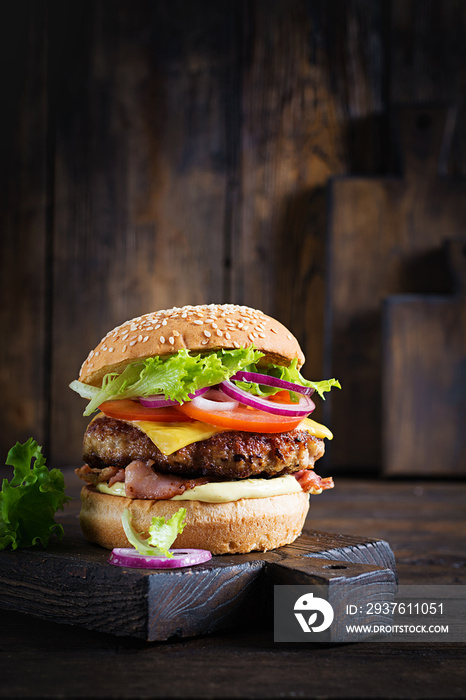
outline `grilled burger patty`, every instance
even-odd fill
[[[154,460],[153,468],[161,472],[190,476],[212,476],[226,478],[264,477],[297,472],[314,466],[314,462],[324,454],[324,440],[311,436],[307,431],[295,429],[286,433],[271,434],[251,433],[239,431],[225,431],[205,440],[193,443],[167,456],[162,454],[147,435],[131,424],[101,415],[89,425],[84,436],[83,459],[92,468],[104,468],[110,466],[122,468],[135,460]]]

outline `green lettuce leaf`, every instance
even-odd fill
[[[149,537],[146,539],[142,538],[135,530],[131,521],[131,514],[128,508],[124,510],[122,516],[122,523],[127,537],[132,546],[141,554],[147,556],[164,556],[170,558],[174,556],[168,551],[176,538],[183,530],[185,526],[184,519],[186,515],[186,508],[180,508],[168,521],[163,517],[153,517],[149,529]]]
[[[0,495],[0,551],[10,545],[14,549],[21,547],[29,547],[39,543],[46,547],[52,534],[61,538],[63,534],[63,527],[55,522],[54,517],[57,510],[70,500],[64,493],[64,477],[60,470],[55,468],[49,471],[45,463],[41,447],[31,438],[24,444],[17,443],[8,453],[6,465],[14,467],[14,474],[10,481],[3,479]]]
[[[85,416],[91,415],[104,401],[117,399],[134,398],[138,396],[148,396],[161,393],[167,398],[183,403],[189,399],[189,395],[206,386],[213,386],[230,377],[242,369],[258,361],[264,354],[250,347],[233,350],[221,350],[206,354],[192,355],[185,349],[166,358],[154,357],[128,365],[121,374],[108,374],[104,377],[101,390],[77,381],[71,382],[70,387],[82,396],[90,400],[84,412]]]

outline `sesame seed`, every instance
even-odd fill
[[[126,333],[122,336],[122,340],[125,341],[126,341],[128,337],[128,333]]]
[[[251,333],[249,333],[248,338],[252,343],[254,340],[254,335]]]
[[[180,335],[178,331],[176,330],[173,331],[173,336],[178,337]]]
[[[143,337],[142,335],[139,335],[137,339],[139,343],[140,342],[141,342]]]
[[[234,344],[233,342],[235,348],[238,348],[236,349],[240,348],[240,344],[236,341],[234,341]]]
[[[270,330],[275,333],[277,334],[278,332],[275,328],[271,328]]]
[[[149,336],[146,336],[144,337],[142,342],[147,342],[149,338]]]
[[[203,320],[197,319],[199,320],[194,320],[193,323],[197,325],[203,325]]]
[[[218,325],[214,322],[212,322],[212,327],[216,329],[218,328]]]
[[[202,341],[201,342],[202,345],[206,345],[209,341],[207,339]]]
[[[131,347],[135,345],[137,341],[135,340],[131,341],[129,344]]]
[[[211,336],[211,333],[209,331],[205,330],[204,331],[204,335],[208,338],[212,337]]]
[[[223,332],[219,329],[217,327],[216,333],[218,337],[219,335],[219,337],[223,336]]]
[[[108,352],[113,352],[114,350],[113,346],[112,348],[111,346],[108,350],[110,351]]]
[[[259,337],[264,338],[266,338],[266,334],[264,333],[259,333]]]
[[[163,344],[165,343],[165,338],[162,336],[160,336],[160,343]]]
[[[169,342],[172,346],[174,344],[175,340],[173,336],[170,336],[169,338]]]
[[[162,321],[162,325],[165,325],[163,326],[167,325],[167,319],[163,319]]]
[[[123,354],[125,351],[126,353],[127,347],[127,345],[125,344],[122,349]]]
[[[155,326],[154,329],[155,330],[159,329],[161,326],[160,324],[159,324]]]
[[[93,354],[97,357],[99,355],[99,351],[97,351]]]
[[[229,331],[225,332],[225,336],[229,341],[231,338],[231,336],[229,332],[227,332]]]

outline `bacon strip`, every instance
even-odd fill
[[[333,477],[322,478],[312,470],[306,469],[293,474],[304,491],[316,494],[323,490],[329,489],[334,487]]]
[[[153,461],[133,460],[125,469],[112,466],[103,469],[91,468],[88,464],[75,470],[77,475],[86,482],[96,485],[101,482],[108,482],[110,486],[117,482],[124,482],[127,496],[139,499],[164,500],[169,499],[176,495],[180,495],[185,491],[199,485],[209,483],[212,479],[206,477],[191,479],[173,475],[163,474],[153,469]],[[322,478],[311,469],[304,469],[293,474],[304,491],[317,494],[324,490],[335,487],[332,477]]]
[[[107,482],[124,481],[124,470],[119,470],[118,467],[112,466],[106,467],[102,469],[92,468],[86,464],[80,468],[74,470],[77,476],[85,481],[94,485],[94,486],[102,482]],[[123,471],[123,479],[117,478],[119,471]]]
[[[153,470],[151,466],[154,462],[151,460],[144,462],[140,460],[135,460],[128,465],[125,470],[125,490],[127,495],[131,498],[140,499],[165,500],[181,494],[187,489],[191,489],[198,485],[208,483],[209,478],[186,479],[176,476],[164,474]]]
[[[125,480],[125,470],[124,468],[120,468],[109,480],[108,484],[110,488],[114,483],[120,482],[124,482]]]

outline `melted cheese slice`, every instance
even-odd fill
[[[239,500],[243,498],[258,498],[295,493],[302,490],[297,480],[291,474],[271,479],[244,479],[240,481],[214,482],[198,486],[170,499],[179,501],[188,500],[219,503]],[[190,423],[176,423],[145,421],[126,421],[145,433],[164,455],[168,455],[192,443],[207,439],[218,433],[226,432],[224,428],[220,428],[198,421]],[[301,421],[297,428],[308,431],[314,437],[332,439],[333,435],[327,427],[307,418]],[[110,487],[105,483],[100,483],[95,487],[100,491],[106,494],[125,497],[126,495],[124,483],[119,482]]]
[[[205,440],[221,432],[227,432],[224,428],[217,427],[199,421],[195,421],[191,423],[178,423],[147,421],[126,421],[145,433],[164,455],[169,455],[182,448],[194,442]],[[333,435],[328,428],[306,417],[298,426],[299,429],[305,430],[315,437],[332,439]]]
[[[326,438],[330,440],[333,439],[333,435],[331,431],[325,426],[316,422],[308,418],[304,418],[301,422],[297,427],[299,429],[306,430],[312,435],[316,437],[321,439]]]
[[[168,422],[142,421],[127,421],[146,434],[164,455],[169,455],[178,450],[192,443],[205,440],[221,432],[225,432],[225,428],[219,428],[209,424],[198,421],[182,423]]]
[[[246,498],[259,498],[296,493],[302,491],[301,487],[295,477],[290,475],[269,479],[246,479],[239,481],[215,482],[200,485],[186,491],[182,494],[168,500],[181,501],[191,500],[215,503],[221,503],[235,501]],[[124,483],[119,482],[110,487],[104,483],[99,483],[96,487],[100,492],[117,496],[126,496]]]

